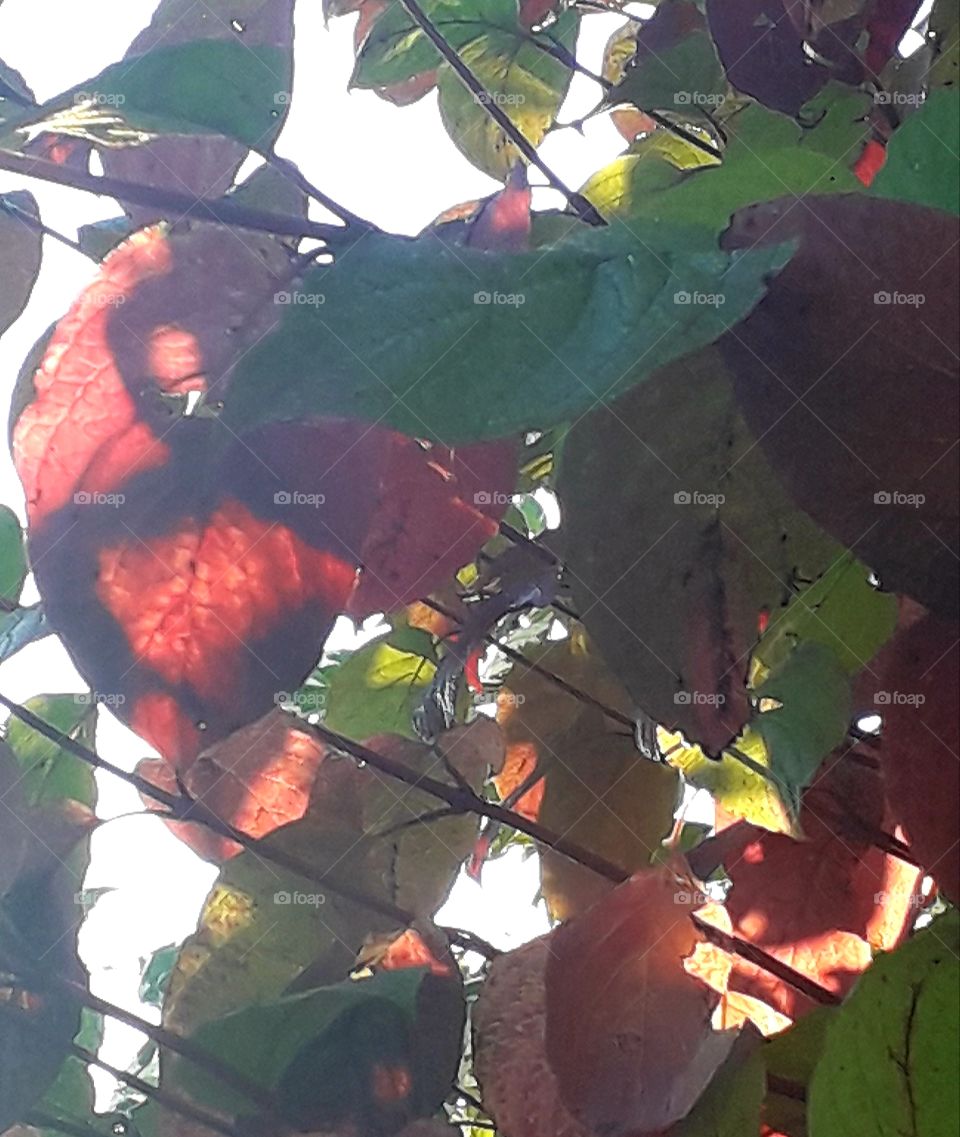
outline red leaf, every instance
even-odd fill
[[[564,1100],[578,1118],[609,1137],[638,1137],[658,1133],[687,1114],[730,1049],[737,1033],[714,1030],[710,1020],[721,996],[686,969],[703,938],[691,921],[691,894],[668,868],[640,873],[605,896],[586,912],[554,931],[546,972],[546,1048]]]
[[[165,396],[198,390],[225,392],[231,363],[247,341],[269,333],[278,318],[272,295],[294,275],[288,253],[280,243],[207,226],[171,236],[160,227],[140,232],[113,252],[55,330],[35,378],[36,397],[13,427],[13,456],[27,496],[31,557],[49,617],[91,687],[111,701],[120,715],[176,765],[187,766],[201,750],[269,711],[279,692],[294,690],[313,666],[338,610],[362,614],[399,607],[444,581],[491,536],[514,479],[514,443],[491,443],[452,452],[359,423],[332,420],[273,423],[237,439],[212,415],[183,417]]]
[[[192,796],[202,801],[204,809],[255,839],[304,816],[313,791],[316,800],[335,797],[340,821],[345,821],[354,811],[356,827],[361,828],[356,766],[348,761],[334,759],[327,773],[328,751],[287,713],[277,709],[202,753],[183,775],[184,786]],[[198,824],[169,823],[174,833],[199,855],[217,864],[237,854],[241,847]],[[136,771],[171,793],[178,790],[171,766],[161,760],[143,760]],[[329,783],[326,794],[316,782],[325,776]]]
[[[540,938],[494,959],[473,1012],[475,1070],[485,1108],[489,1110],[503,1137],[591,1137],[590,1131],[574,1119],[562,1101],[557,1077],[547,1060],[545,1049],[545,970],[553,936]]]
[[[800,247],[751,314],[718,342],[734,375],[737,399],[752,431],[797,504],[874,569],[887,589],[907,594],[941,614],[955,619],[960,593],[960,507],[960,449],[957,445],[960,339],[956,311],[958,258],[945,254],[957,241],[958,219],[938,210],[856,194],[807,197],[802,211],[791,197],[740,209],[721,243],[732,249],[796,239]]]
[[[960,796],[960,765],[958,761],[958,691],[960,687],[960,657],[957,626],[928,616],[901,634],[891,645],[891,657],[883,677],[882,690],[875,697],[882,715],[882,754],[889,809],[904,828],[912,851],[954,905],[960,902],[960,824],[956,807]]]
[[[845,994],[871,961],[873,949],[892,949],[909,930],[916,912],[918,871],[872,845],[864,835],[864,826],[879,830],[883,824],[882,782],[875,771],[835,754],[826,762],[816,782],[804,796],[800,821],[807,840],[798,840],[741,823],[721,834],[724,864],[732,883],[725,905],[735,933],[836,994]],[[792,987],[768,973],[737,958],[729,987],[760,999],[793,1019],[815,1007]]]

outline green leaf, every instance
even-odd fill
[[[572,9],[561,15],[547,36],[533,36],[519,28],[515,11],[510,29],[493,28],[464,46],[459,53],[495,104],[503,110],[527,141],[538,147],[554,122],[568,90],[572,74],[570,68],[536,43],[549,37],[573,55],[580,20]],[[449,65],[443,64],[438,77],[440,114],[446,130],[460,151],[474,164],[494,178],[505,181],[511,167],[520,160],[520,152],[491,117],[482,102],[467,89]]]
[[[415,738],[412,722],[413,711],[436,672],[432,639],[427,633],[401,626],[399,632],[391,632],[366,644],[350,655],[329,677],[326,695],[325,724],[346,737],[363,740],[376,734],[389,733]]]
[[[888,144],[885,163],[872,183],[871,191],[877,195],[934,207],[955,214],[960,212],[960,180],[957,176],[956,141],[960,133],[960,92],[954,89],[933,92],[921,108],[913,114],[895,131]]]
[[[50,634],[52,630],[47,623],[42,608],[38,605],[27,607],[18,607],[11,611],[0,614],[0,662],[4,661],[29,644]]]
[[[694,114],[706,112],[715,113],[724,103],[728,89],[726,77],[704,19],[694,3],[683,0],[672,0],[659,6],[653,19],[644,25],[637,36],[638,50],[624,77],[607,98],[610,103],[630,103],[644,110],[668,110]]]
[[[0,599],[15,604],[19,598],[27,572],[27,565],[23,534],[18,518],[9,507],[0,504]]]
[[[94,1116],[94,1088],[87,1064],[72,1054],[67,1056],[56,1078],[37,1106],[37,1110],[52,1118],[70,1123],[83,1123],[91,1126],[91,1133],[97,1132],[107,1134],[111,1132],[107,1119]],[[83,1007],[80,1018],[80,1028],[75,1039],[76,1044],[96,1054],[103,1040],[103,1017]],[[43,1128],[39,1130],[43,1137],[59,1137],[60,1129]]]
[[[800,197],[810,193],[851,192],[864,189],[848,167],[871,132],[869,124],[853,119],[844,125],[848,159],[846,163],[821,151],[815,142],[818,128],[805,131],[791,119],[758,105],[749,105],[730,118],[724,125],[733,135],[723,153],[721,166],[709,165],[690,173],[664,153],[659,131],[634,144],[629,151],[589,179],[582,191],[604,216],[621,216],[624,220],[725,227],[732,213],[748,204],[793,193]],[[836,128],[831,122],[831,151],[837,148]]]
[[[69,800],[77,801],[92,808],[96,800],[96,785],[91,767],[15,717],[10,717],[4,736],[22,772],[21,786],[29,805],[37,806]],[[59,694],[35,696],[23,705],[47,724],[87,746],[93,747],[97,708],[90,695]]]
[[[821,644],[833,651],[844,670],[853,675],[862,669],[895,631],[898,606],[895,595],[882,592],[869,583],[869,570],[850,553],[846,553],[832,564],[819,579],[794,597],[782,613],[773,617],[754,654],[754,659],[768,674],[782,667],[799,642]]]
[[[960,919],[955,910],[941,917],[891,954],[880,954],[828,1025],[823,1051],[812,1078],[808,1105],[810,1137],[849,1137],[851,1133],[869,1132],[872,1137],[953,1137],[960,1129],[960,1086],[955,1075],[959,1041],[957,1007],[960,1003],[957,957],[960,952]]]
[[[765,1087],[765,1068],[755,1033],[748,1032],[741,1035],[724,1063],[713,1077],[691,1111],[671,1132],[671,1137],[743,1137],[760,1131],[761,1111]]]
[[[746,686],[750,654],[757,643],[759,613],[780,610],[788,601],[795,572],[813,580],[843,556],[844,548],[821,532],[792,502],[745,424],[719,351],[711,347],[659,371],[609,408],[600,408],[576,422],[565,440],[556,487],[563,507],[566,558],[575,602],[596,642],[639,706],[657,722],[718,754],[750,717]]]
[[[145,140],[144,135],[167,133],[220,133],[262,153],[270,148],[282,125],[292,82],[291,52],[276,46],[209,39],[157,47],[113,65],[95,77],[48,102],[38,111],[20,118],[15,128],[37,127],[116,145],[132,145]]]
[[[285,307],[278,329],[241,358],[232,379],[223,420],[238,432],[264,420],[322,413],[379,422],[414,436],[441,439],[448,444],[505,436],[523,429],[557,424],[637,383],[654,368],[716,338],[761,299],[764,277],[787,262],[788,248],[752,250],[735,258],[718,250],[710,230],[678,232],[654,225],[633,236],[622,229],[579,233],[549,253],[497,254],[466,248],[450,250],[432,236],[412,240],[377,234],[366,235],[331,265],[308,271],[298,291],[324,299]],[[676,299],[680,285],[689,291],[723,295],[723,305],[686,304]]]
[[[146,963],[141,974],[138,995],[141,1002],[158,1007],[162,1005],[163,997],[179,952],[179,945],[171,944],[157,949]]]
[[[801,1090],[806,1090],[822,1052],[826,1030],[837,1012],[830,1007],[820,1007],[798,1020],[786,1030],[768,1039],[763,1045],[762,1055],[769,1081],[779,1080],[768,1086],[764,1109],[764,1119],[771,1128],[790,1137],[807,1137],[805,1101],[797,1096],[780,1092],[777,1087],[787,1083]]]
[[[809,782],[824,757],[845,738],[852,714],[852,695],[848,676],[832,649],[816,642],[804,642],[799,645],[778,671],[755,690],[757,701],[773,700],[783,705],[754,715],[742,741],[749,744],[749,733],[754,733],[762,739],[770,755],[770,767],[783,793],[798,809],[800,792]]]
[[[413,1081],[411,1101],[399,1103],[413,1116],[425,1116],[440,1106],[450,1087],[459,1056],[464,1009],[457,982],[432,976],[426,967],[385,972],[248,1007],[201,1027],[194,1037],[198,1044],[225,1061],[255,1085],[276,1092],[285,1115],[308,1127],[375,1116],[381,1105],[374,1096],[373,1073],[377,1066],[406,1066]],[[250,1108],[244,1100],[187,1063],[178,1063],[183,1085],[194,1099],[242,1113]],[[416,1052],[431,1032],[451,1044],[440,1062],[433,1065],[418,1061]]]
[[[0,290],[0,335],[15,322],[26,306],[40,270],[42,250],[42,234],[22,218],[26,217],[39,221],[39,213],[36,201],[30,193],[21,190],[0,195],[0,256],[3,262],[3,286]]]

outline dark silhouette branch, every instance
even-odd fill
[[[98,176],[42,159],[0,150],[0,169],[26,177],[66,186],[77,190],[114,198],[121,202],[135,204],[182,216],[265,232],[280,236],[312,238],[325,241],[333,247],[348,234],[348,228],[298,217],[287,216],[248,206],[226,199],[208,200],[195,198],[191,195],[104,176]]]

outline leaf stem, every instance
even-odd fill
[[[536,149],[520,131],[498,103],[494,101],[483,85],[427,16],[417,0],[400,0],[405,10],[431,41],[459,78],[487,113],[500,127],[530,164],[542,173],[551,187],[562,193],[581,220],[591,225],[598,226],[606,225],[606,221],[586,198],[569,188],[538,154]]]

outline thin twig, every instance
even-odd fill
[[[304,723],[304,727],[329,744],[395,779],[445,801],[456,810],[481,815],[506,824],[613,882],[620,883],[628,879],[630,875],[628,871],[542,825],[498,804],[485,800],[472,791],[434,779],[321,725]]]
[[[377,228],[371,223],[335,201],[308,180],[296,164],[290,160],[279,156],[272,148],[266,155],[269,164],[307,195],[317,201],[346,224],[361,230],[372,230]]]
[[[78,253],[92,260],[97,260],[94,256],[82,249],[79,242],[48,226],[39,218],[32,215],[25,210],[18,208],[15,204],[0,198],[0,210],[19,221],[29,228],[60,243]]]
[[[535,148],[518,129],[513,122],[427,16],[416,0],[400,0],[405,10],[431,41],[459,78],[491,118],[496,122],[525,158],[544,175],[551,187],[562,193],[581,220],[591,225],[601,226],[607,223],[592,204],[578,192],[571,190],[543,160]]]
[[[790,985],[816,1003],[831,1006],[839,1005],[842,1001],[840,997],[765,951],[733,934],[726,932],[695,915],[691,915],[692,921],[711,943],[754,964]]]
[[[123,1082],[165,1108],[227,1137],[241,1137],[236,1128],[224,1122],[216,1115],[164,1089],[154,1086],[137,1075],[121,1069],[107,1062],[96,1054],[75,1043],[70,1043],[66,1050],[82,1062],[99,1067],[118,1080]],[[24,1013],[9,1005],[0,1003],[0,1014],[32,1029],[51,1044],[62,1050],[62,1040],[58,1032],[48,1027],[32,1016]]]
[[[199,1047],[192,1039],[183,1037],[147,1020],[136,1014],[101,998],[82,985],[52,973],[43,973],[43,982],[52,982],[93,1011],[115,1019],[143,1033],[160,1047],[176,1053],[245,1097],[259,1108],[266,1119],[278,1124],[288,1125],[278,1114],[276,1102],[271,1094],[251,1082],[230,1065]]]
[[[191,195],[104,176],[98,176],[46,160],[0,150],[0,169],[23,176],[113,198],[119,201],[153,208],[179,216],[188,216],[232,226],[266,232],[280,236],[307,237],[325,241],[333,245],[343,241],[349,230],[343,227],[275,213],[247,206],[228,199],[209,200],[195,198]]]

